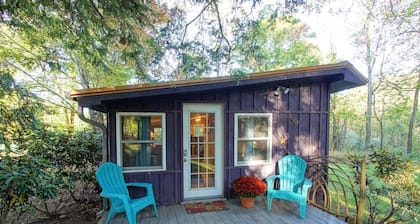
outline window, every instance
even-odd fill
[[[247,165],[251,165],[271,163],[271,159],[272,145],[271,141],[272,127],[272,114],[250,113],[239,113],[235,115],[235,144],[234,148],[235,158],[235,166]]]
[[[126,112],[118,112],[117,117],[117,162],[124,167],[124,171],[148,171],[165,170],[166,166],[165,123],[165,113],[148,113]]]

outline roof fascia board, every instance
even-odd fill
[[[338,70],[330,71],[327,73],[323,72],[315,72],[303,74],[294,74],[286,76],[276,76],[253,79],[230,80],[225,82],[221,82],[187,86],[176,87],[176,86],[158,89],[150,89],[133,91],[112,93],[106,94],[82,96],[77,98],[78,103],[83,106],[89,107],[89,106],[101,104],[106,101],[112,101],[120,99],[128,99],[133,98],[157,96],[161,95],[182,94],[194,92],[199,92],[229,88],[235,88],[233,87],[256,85],[273,82],[279,82],[286,81],[295,82],[299,80],[305,81],[320,80],[337,76],[342,78],[341,74],[345,73],[342,68]],[[334,79],[335,82],[338,79]]]

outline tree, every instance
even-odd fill
[[[18,1],[1,1],[0,6],[0,59],[5,65],[13,68],[26,76],[25,80],[32,83],[31,91],[38,93],[56,111],[64,110],[67,126],[72,126],[75,110],[74,102],[70,102],[66,96],[72,89],[119,85],[167,80],[199,78],[206,74],[230,69],[233,38],[230,27],[235,26],[239,29],[246,29],[247,25],[253,18],[247,16],[258,10],[260,2],[251,0],[233,3],[230,13],[222,9],[223,4],[215,0],[203,1],[195,1],[174,5],[170,8],[165,4],[160,5],[155,0],[143,1],[132,0],[122,1],[107,0],[103,1]],[[289,13],[304,2],[285,1],[274,5],[273,14]],[[202,8],[192,19],[187,19],[186,9],[194,8]],[[243,22],[233,23],[234,18]]]
[[[153,35],[156,31],[154,26],[166,19],[165,10],[153,1],[131,1],[100,1],[96,2],[88,1],[7,1],[1,5],[2,18],[12,34],[17,34],[32,47],[36,47],[38,55],[37,65],[48,72],[52,71],[61,72],[67,74],[73,72],[77,74],[81,86],[85,88],[108,84],[110,79],[115,83],[125,84],[127,77],[133,77],[129,70],[135,69],[134,77],[146,77],[146,66],[159,49],[153,39]],[[8,39],[8,35],[3,31],[4,38]],[[21,51],[29,50],[22,47]]]
[[[365,17],[363,22],[363,26],[359,33],[357,34],[358,38],[356,41],[359,45],[361,45],[365,48],[362,54],[363,60],[367,67],[368,79],[367,107],[366,116],[366,128],[365,145],[366,157],[368,157],[369,151],[369,147],[371,147],[372,111],[372,107],[373,85],[372,87],[373,72],[380,49],[383,43],[383,25],[379,27],[374,27],[376,23],[373,20],[376,18],[374,13],[377,13],[374,10],[377,4],[375,0],[371,0],[366,2],[362,1],[359,2],[364,8],[366,11]]]
[[[24,136],[28,135],[33,130],[40,128],[40,122],[37,117],[42,107],[40,103],[36,101],[36,97],[24,87],[16,83],[16,82],[11,75],[11,70],[7,69],[4,67],[0,66],[0,144],[4,144],[6,148],[10,148],[11,145],[18,145],[22,144],[24,140]]]
[[[7,217],[10,211],[24,212],[31,208],[35,208],[49,216],[54,216],[63,211],[51,210],[48,206],[42,207],[47,204],[41,203],[55,198],[66,190],[75,201],[81,203],[76,196],[74,183],[85,187],[76,190],[85,190],[94,178],[94,168],[98,165],[100,156],[98,142],[93,133],[87,129],[79,133],[72,130],[63,131],[42,122],[39,118],[44,112],[44,107],[33,93],[29,92],[27,87],[16,82],[11,75],[9,68],[2,66],[0,70],[0,191],[0,223],[7,221]]]
[[[25,150],[24,144],[27,136],[35,130],[42,128],[41,122],[37,119],[37,115],[40,111],[41,105],[35,100],[35,96],[24,87],[17,84],[11,75],[9,70],[4,67],[0,67],[0,144],[2,147],[0,154],[0,223],[5,220],[10,211],[15,210],[19,211],[23,208],[30,198],[34,196],[46,199],[54,197],[57,191],[54,184],[55,180],[54,176],[47,171],[50,167],[47,161],[26,154],[18,153]]]
[[[387,75],[392,74],[406,74],[414,71],[418,71],[418,55],[411,49],[415,49],[416,44],[419,40],[417,26],[414,24],[418,23],[418,11],[416,11],[416,5],[418,9],[418,1],[387,1],[385,2],[372,0],[370,1],[357,1],[358,5],[362,6],[364,15],[363,26],[356,35],[356,41],[357,45],[364,48],[361,52],[363,60],[366,65],[369,81],[368,85],[366,121],[366,132],[365,149],[367,150],[371,144],[372,132],[372,121],[371,119],[375,112],[373,102],[373,95],[375,91],[380,85],[385,84]],[[377,81],[378,86],[373,86],[373,81]],[[375,115],[378,119],[381,115]],[[379,125],[384,125],[380,121]],[[369,154],[366,150],[366,156]]]
[[[320,64],[319,49],[315,46],[307,41],[313,35],[308,33],[308,27],[292,17],[267,18],[264,15],[270,14],[265,10],[261,12],[261,18],[250,25],[249,28],[241,32],[238,30],[237,40],[233,50],[233,57],[242,67],[255,72],[295,67],[315,65]]]
[[[387,13],[386,22],[392,26],[393,26],[392,33],[392,37],[399,45],[399,51],[404,53],[398,54],[398,58],[405,68],[402,70],[406,74],[417,74],[417,82],[415,76],[412,81],[414,84],[414,94],[412,108],[412,112],[409,120],[407,141],[406,154],[411,155],[413,147],[413,135],[417,112],[420,80],[419,61],[420,60],[419,56],[416,52],[412,53],[411,49],[416,49],[417,45],[420,40],[419,19],[420,14],[419,9],[420,5],[420,1],[402,1],[400,2],[390,2],[387,8]],[[395,86],[399,85],[396,83],[391,83]]]
[[[346,93],[337,93],[331,96],[330,129],[330,146],[332,151],[336,150],[345,151],[358,151],[362,149],[364,144],[364,136],[365,125],[364,121],[365,113],[365,109],[364,105],[366,92],[363,87],[358,87],[358,88],[350,90]]]
[[[0,6],[1,15],[0,20],[0,60],[7,66],[24,75],[26,83],[31,83],[31,91],[36,92],[56,111],[64,109],[68,127],[72,125],[75,112],[75,103],[70,101],[67,96],[70,91],[79,88],[95,87],[113,84],[118,85],[126,84],[130,79],[148,80],[148,66],[154,59],[160,55],[161,48],[155,41],[156,25],[166,20],[166,9],[158,5],[153,1],[20,1],[1,1]]]
[[[409,122],[408,134],[407,139],[407,149],[406,151],[409,156],[411,155],[413,147],[413,140],[414,124],[416,119],[418,104],[419,99],[420,83],[420,73],[418,73],[418,77],[415,89],[413,104],[412,111]]]

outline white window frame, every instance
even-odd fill
[[[272,158],[272,122],[273,124],[272,118],[272,114],[270,113],[235,113],[234,116],[234,166],[245,166],[254,165],[271,164]],[[239,117],[242,117],[240,116],[263,117],[268,117],[268,137],[253,137],[239,138],[238,135],[238,125]],[[238,161],[238,141],[240,140],[268,140],[268,145],[267,160],[262,160],[242,161]]]
[[[148,112],[116,112],[116,139],[117,163],[124,168],[124,173],[143,172],[166,171],[166,113]],[[160,168],[150,167],[146,167],[142,168],[138,167],[128,169],[123,166],[122,157],[123,154],[121,146],[121,138],[122,134],[121,121],[121,116],[161,116],[162,120],[162,137],[161,135],[162,141],[162,165]]]

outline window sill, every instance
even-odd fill
[[[153,172],[159,172],[166,171],[166,169],[165,168],[147,169],[129,169],[123,168],[123,173],[141,173],[150,172],[148,173]]]
[[[272,162],[270,161],[250,161],[246,162],[239,162],[241,163],[235,162],[234,167],[252,166],[259,165],[272,165]]]

